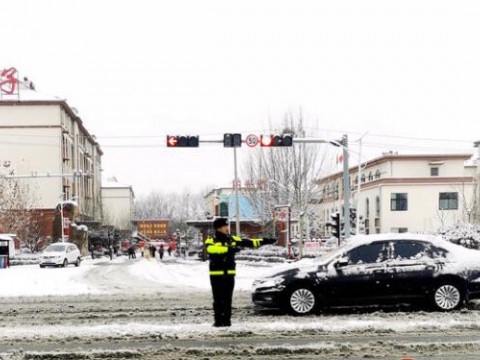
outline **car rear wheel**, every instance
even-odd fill
[[[66,268],[68,265],[68,261],[66,258],[63,263],[63,267]]]
[[[313,291],[310,288],[303,286],[292,289],[288,298],[288,309],[291,314],[296,315],[306,315],[310,314],[314,312],[317,306],[317,299]]]
[[[45,268],[45,265],[40,265],[40,268]]]
[[[463,303],[465,295],[460,286],[456,284],[452,283],[445,283],[436,287],[433,293],[433,304],[437,310],[446,311],[450,311],[455,310],[461,307]]]

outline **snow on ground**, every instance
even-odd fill
[[[182,260],[175,258],[167,258],[165,262],[149,259],[130,260],[124,257],[120,257],[111,261],[107,259],[85,260],[79,268],[71,266],[67,268],[51,268],[41,269],[37,266],[19,266],[0,270],[0,297],[33,296],[55,296],[122,293],[126,290],[136,293],[151,292],[210,290],[208,263],[190,260]],[[236,283],[236,291],[250,291],[254,279],[272,270],[273,265],[266,263],[246,263],[238,265]]]
[[[61,339],[73,337],[87,338],[92,337],[119,337],[132,336],[137,337],[154,335],[182,339],[197,337],[228,334],[232,336],[247,332],[252,332],[258,335],[263,334],[287,332],[306,333],[313,331],[329,334],[336,333],[362,332],[397,333],[460,330],[480,330],[480,317],[476,315],[467,320],[463,317],[446,319],[426,313],[417,315],[410,319],[405,318],[400,321],[394,321],[389,315],[382,313],[357,317],[341,316],[316,317],[289,319],[280,318],[276,319],[268,318],[264,321],[236,322],[231,328],[225,329],[212,328],[211,323],[157,324],[136,323],[97,325],[50,325],[30,327],[20,326],[12,328],[6,327],[0,327],[0,337],[4,340],[21,338],[26,339]]]

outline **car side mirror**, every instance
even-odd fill
[[[346,258],[342,258],[338,260],[334,263],[334,267],[337,271],[338,270],[348,265],[349,263],[348,259]]]

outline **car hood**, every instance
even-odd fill
[[[285,265],[278,268],[274,269],[269,273],[261,277],[257,278],[257,280],[263,280],[280,277],[289,278],[289,277],[302,278],[309,276],[310,273],[317,273],[325,267],[325,263],[314,260],[309,259],[307,260],[303,260],[298,263]]]

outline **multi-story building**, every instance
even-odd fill
[[[58,204],[63,200],[75,199],[78,204],[76,223],[93,224],[101,223],[101,163],[102,151],[95,137],[89,133],[75,109],[62,99],[44,96],[30,89],[22,88],[16,97],[3,96],[0,100],[0,154],[2,162],[8,162],[8,168],[2,169],[3,175],[18,177],[23,184],[28,185],[28,191],[37,212],[42,218],[44,236],[51,236],[53,219]]]
[[[223,217],[229,219],[232,233],[235,233],[236,215],[236,200],[235,193],[233,188],[217,188],[211,190],[204,198],[206,220],[188,220],[187,224],[196,228],[205,236],[213,232],[212,224],[213,218]],[[248,236],[255,237],[261,233],[261,228],[260,221],[256,215],[255,211],[243,189],[239,190],[238,203],[240,222],[240,232]]]
[[[102,187],[102,203],[103,225],[108,226],[113,226],[119,230],[126,231],[133,230],[134,208],[135,195],[132,186],[119,183],[115,177],[108,179]]]
[[[448,155],[400,155],[389,153],[363,164],[360,177],[358,167],[350,168],[351,206],[357,209],[357,213],[365,220],[364,233],[411,232],[435,232],[444,227],[472,220],[475,215],[477,190],[476,167],[470,154]],[[322,189],[320,203],[317,207],[317,213],[322,224],[329,222],[331,213],[343,211],[343,172],[338,172],[319,180],[319,184]],[[357,192],[360,181],[360,193]]]

